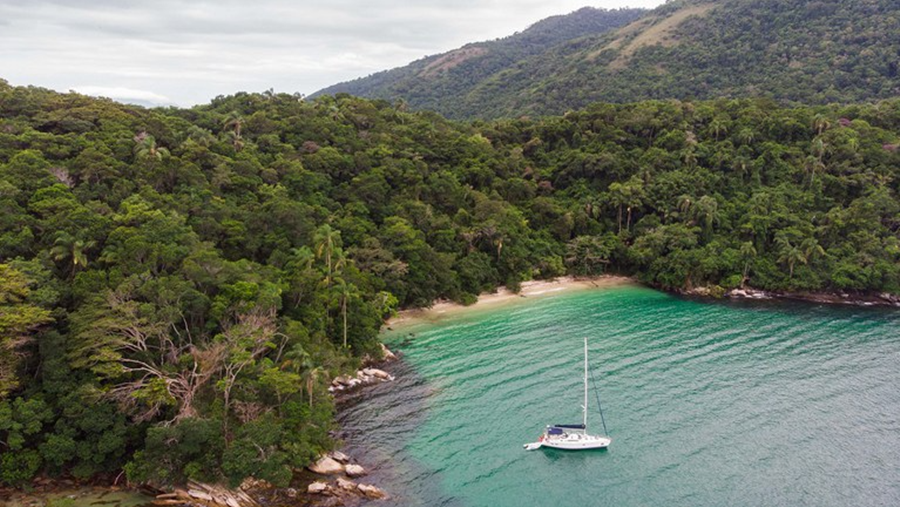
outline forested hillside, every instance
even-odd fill
[[[596,104],[564,116],[460,124],[435,115],[343,95],[308,101],[289,94],[235,94],[192,109],[144,109],[76,95],[0,84],[0,484],[21,485],[39,473],[85,477],[124,470],[132,481],[239,480],[249,474],[284,485],[292,472],[330,445],[333,403],[325,388],[330,377],[357,365],[363,354],[379,354],[376,332],[397,306],[423,306],[440,297],[470,303],[480,291],[563,274],[625,273],[665,289],[708,284],[718,290],[745,285],[769,289],[900,292],[900,205],[898,199],[900,100],[869,106],[780,108],[770,100],[658,101],[624,105]]]
[[[438,76],[422,72],[408,77],[415,66],[355,82],[352,87],[336,86],[324,91],[344,90],[362,96],[406,100],[412,107],[431,109],[454,118],[486,118],[513,117],[525,114],[560,114],[596,101],[629,102],[652,99],[693,99],[768,97],[785,104],[817,104],[859,102],[891,98],[900,93],[900,37],[900,3],[889,0],[672,0],[627,26],[605,34],[572,33],[568,40],[496,69],[490,76],[470,72],[467,67],[453,68]]]
[[[341,93],[348,93],[355,96],[395,100],[401,98],[417,109],[428,109],[452,116],[455,111],[450,104],[457,101],[464,101],[467,94],[486,80],[513,67],[520,61],[545,53],[561,43],[584,36],[602,34],[631,23],[647,11],[640,9],[623,9],[609,10],[586,7],[567,15],[554,16],[536,23],[524,31],[502,39],[469,44],[456,50],[424,58],[403,67],[381,72],[349,82],[337,84],[317,92],[313,96]]]

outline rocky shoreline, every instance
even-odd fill
[[[302,495],[306,505],[313,507],[330,507],[351,506],[366,500],[384,500],[391,497],[388,493],[375,485],[355,481],[370,473],[354,459],[343,452],[337,450],[323,456],[307,468],[311,475],[306,478],[306,488]],[[366,360],[363,368],[357,371],[355,375],[343,375],[333,379],[328,390],[333,395],[338,406],[369,386],[394,381],[395,377],[383,369],[400,358],[382,344],[382,359],[378,361]]]
[[[889,307],[900,308],[900,296],[887,293],[855,293],[843,292],[839,293],[825,292],[807,292],[769,291],[751,288],[740,288],[725,290],[720,287],[695,287],[697,288],[676,290],[675,293],[687,296],[704,298],[746,300],[790,300],[826,304],[866,307]]]

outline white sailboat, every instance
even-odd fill
[[[571,424],[564,424],[548,425],[538,441],[523,445],[526,450],[534,450],[544,447],[567,450],[579,450],[602,449],[610,446],[611,440],[608,436],[591,435],[587,431],[588,383],[588,358],[587,337],[584,341],[585,358],[584,363],[584,390],[583,421],[581,425]],[[603,424],[605,429],[605,420]]]

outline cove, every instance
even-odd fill
[[[708,506],[741,505],[793,506],[900,505],[900,312],[794,303],[692,301],[631,285],[530,298],[503,307],[459,313],[436,321],[411,321],[383,335],[387,344],[405,354],[396,385],[378,387],[367,400],[347,409],[341,421],[350,452],[361,452],[379,474],[373,480],[393,494],[392,505],[451,506]],[[591,360],[613,442],[608,451],[578,453],[547,450],[524,452],[522,444],[534,440],[545,424],[577,421],[580,416],[582,337],[588,336]],[[595,405],[590,417],[599,424]]]

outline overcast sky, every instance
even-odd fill
[[[632,7],[654,7],[664,0],[150,0],[0,0],[0,77],[16,85],[36,85],[63,91],[71,90],[128,101],[186,106],[207,102],[216,95],[245,91],[257,92],[272,88],[279,92],[311,94],[323,87],[397,66],[468,43],[508,36],[548,16],[568,13],[586,5],[605,8]]]

